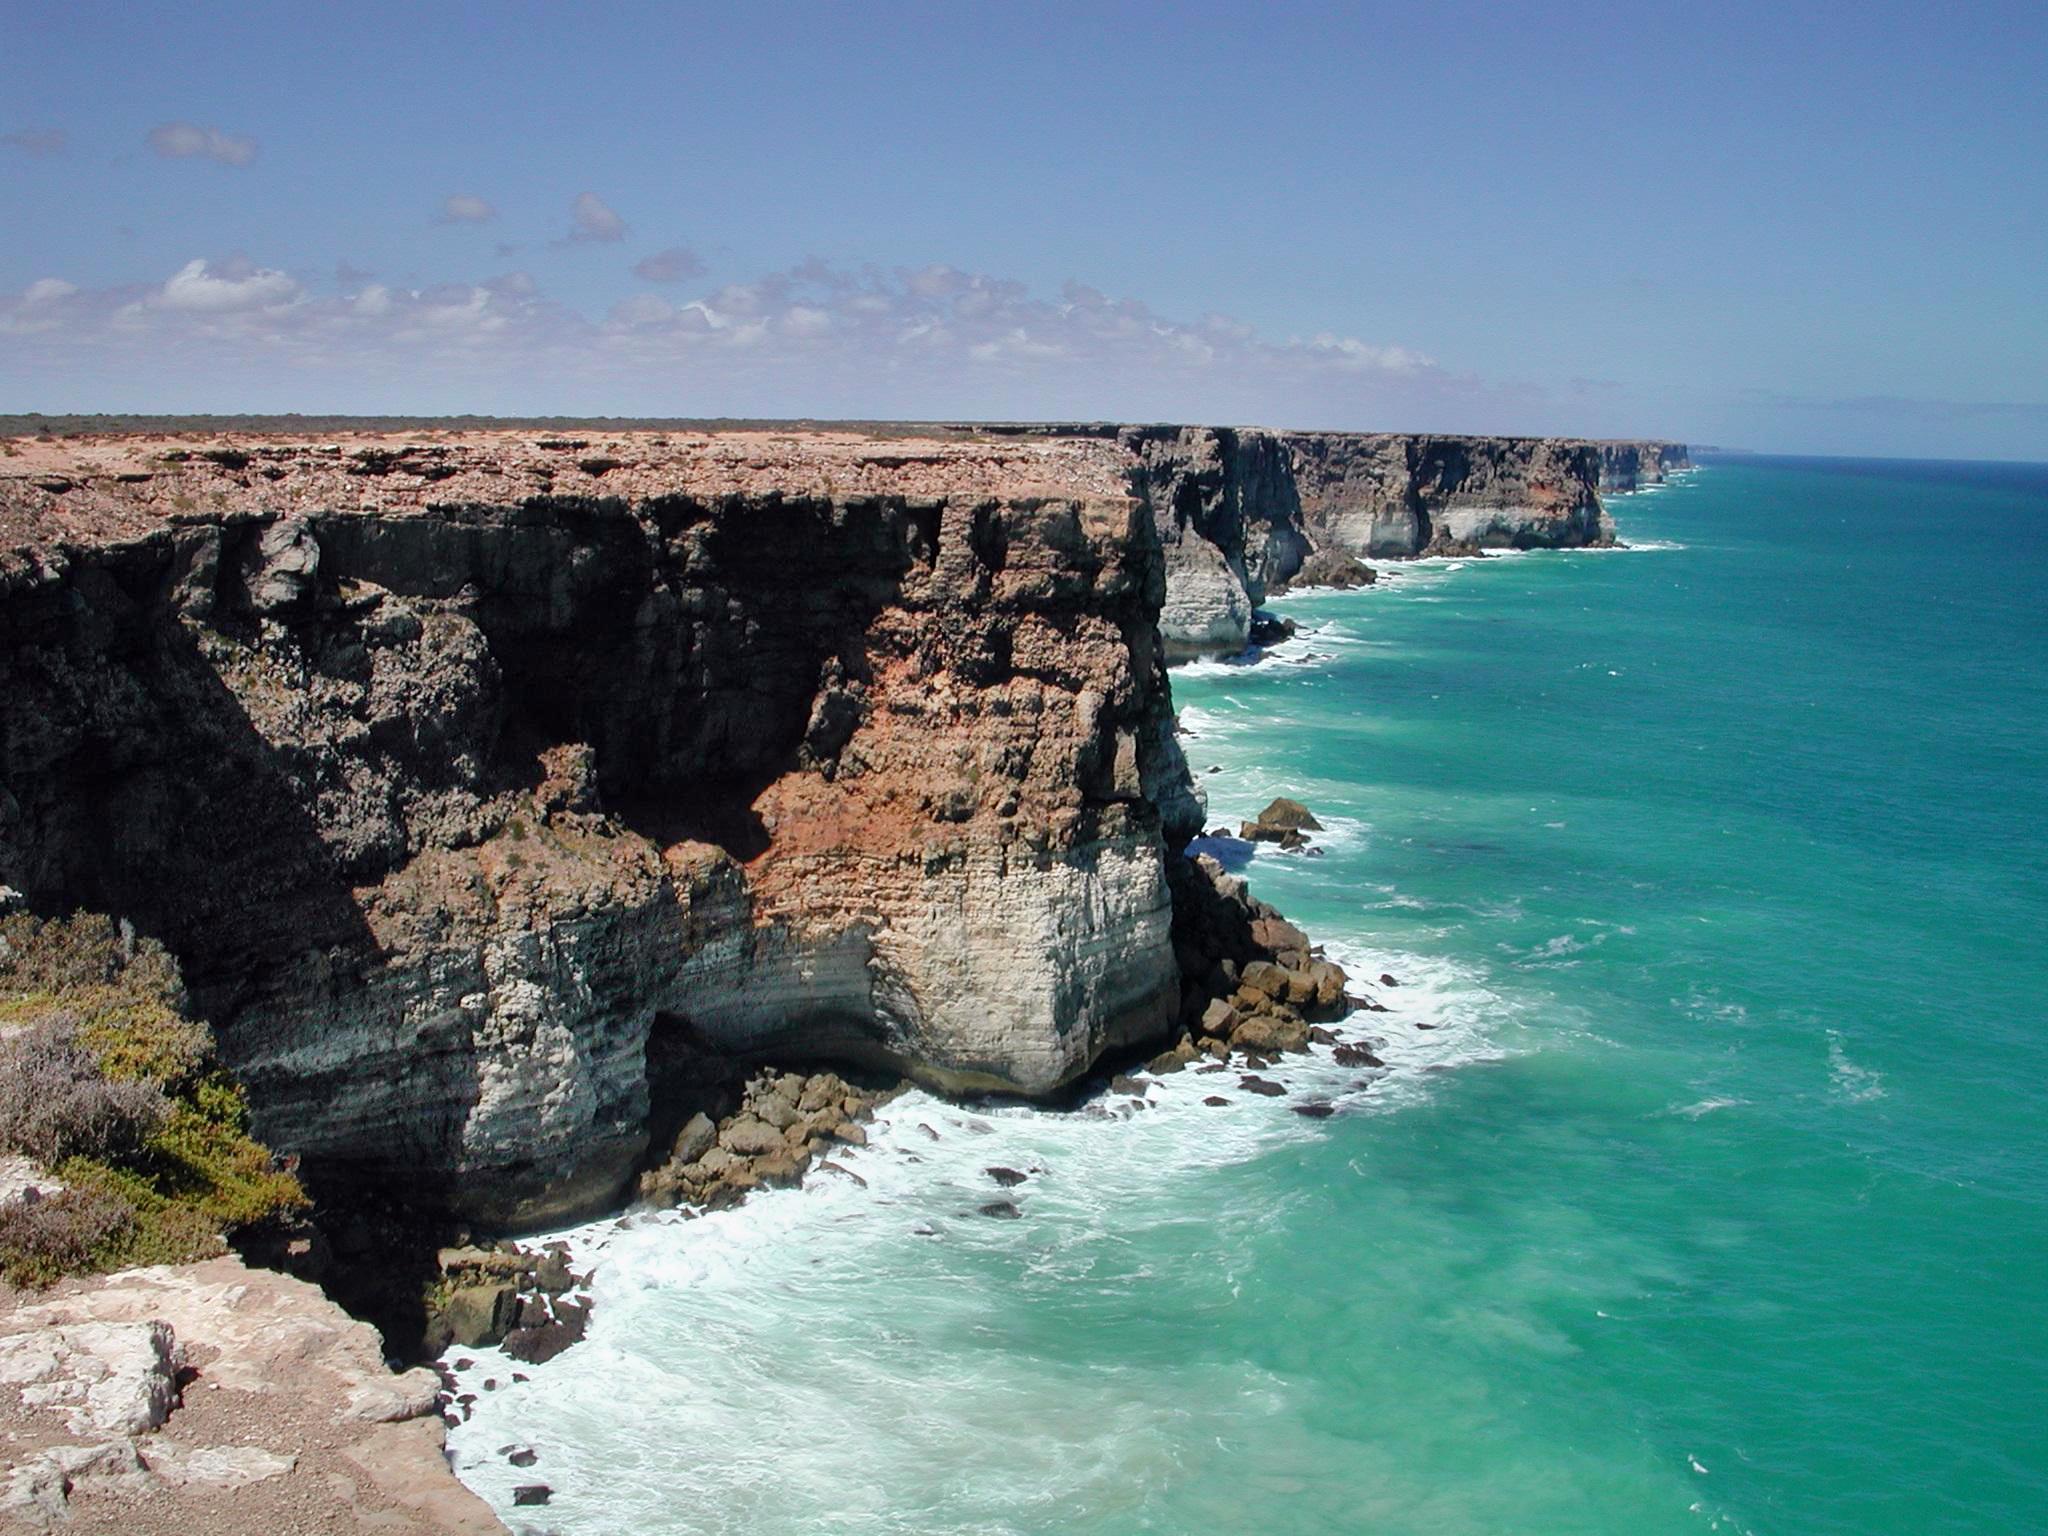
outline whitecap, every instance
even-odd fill
[[[1869,1102],[1886,1096],[1883,1074],[1853,1062],[1848,1056],[1839,1031],[1828,1029],[1828,1054],[1831,1088],[1838,1097],[1853,1103]]]

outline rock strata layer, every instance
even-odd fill
[[[1157,619],[1166,584],[1155,524],[1114,442],[869,439],[853,433],[650,435],[604,441],[431,432],[407,438],[111,439],[20,445],[0,468],[0,878],[40,906],[110,909],[171,946],[274,1147],[300,1156],[316,1185],[401,1187],[487,1225],[540,1224],[615,1204],[649,1142],[649,1057],[674,1039],[733,1055],[850,1062],[908,1074],[944,1089],[1049,1093],[1101,1056],[1161,1037],[1179,1007],[1166,853],[1202,815],[1175,740]]]
[[[1361,560],[1476,554],[1486,550],[1600,546],[1614,543],[1614,527],[1599,493],[1637,489],[1689,464],[1684,445],[1445,435],[1280,432],[1254,429],[1123,428],[1117,439],[1132,457],[1134,483],[1153,510],[1169,571],[1161,631],[1170,656],[1239,652],[1251,641],[1260,604],[1293,584],[1351,586],[1374,579]]]

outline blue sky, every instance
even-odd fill
[[[1170,418],[1315,426],[1670,435],[1774,450],[2048,458],[2048,7],[876,5],[122,6],[0,2],[0,408]]]

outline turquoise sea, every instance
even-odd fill
[[[1295,1061],[1274,1075],[1341,1108],[1324,1120],[1234,1090],[1235,1075],[1163,1079],[1142,1111],[1114,1099],[1069,1114],[900,1099],[847,1179],[830,1176],[710,1219],[585,1228],[576,1241],[599,1264],[593,1338],[515,1385],[502,1359],[479,1356],[475,1417],[451,1437],[459,1469],[518,1528],[576,1533],[1616,1533],[2012,1533],[2048,1528],[2048,467],[1732,458],[1613,507],[1630,549],[1401,566],[1377,589],[1277,602],[1306,632],[1255,664],[1199,663],[1175,675],[1191,759],[1219,824],[1290,793],[1325,820],[1321,857],[1259,853],[1252,884],[1379,988],[1391,1011],[1347,1026],[1384,1041],[1385,1076]],[[1017,1222],[979,1217],[991,1164],[1028,1170]],[[541,1478],[555,1490],[546,1509],[513,1509],[511,1486]]]

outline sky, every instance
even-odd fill
[[[1771,451],[2048,460],[2048,5],[1715,5],[707,4],[0,4],[0,410],[1181,420],[1305,427],[1656,436]]]

